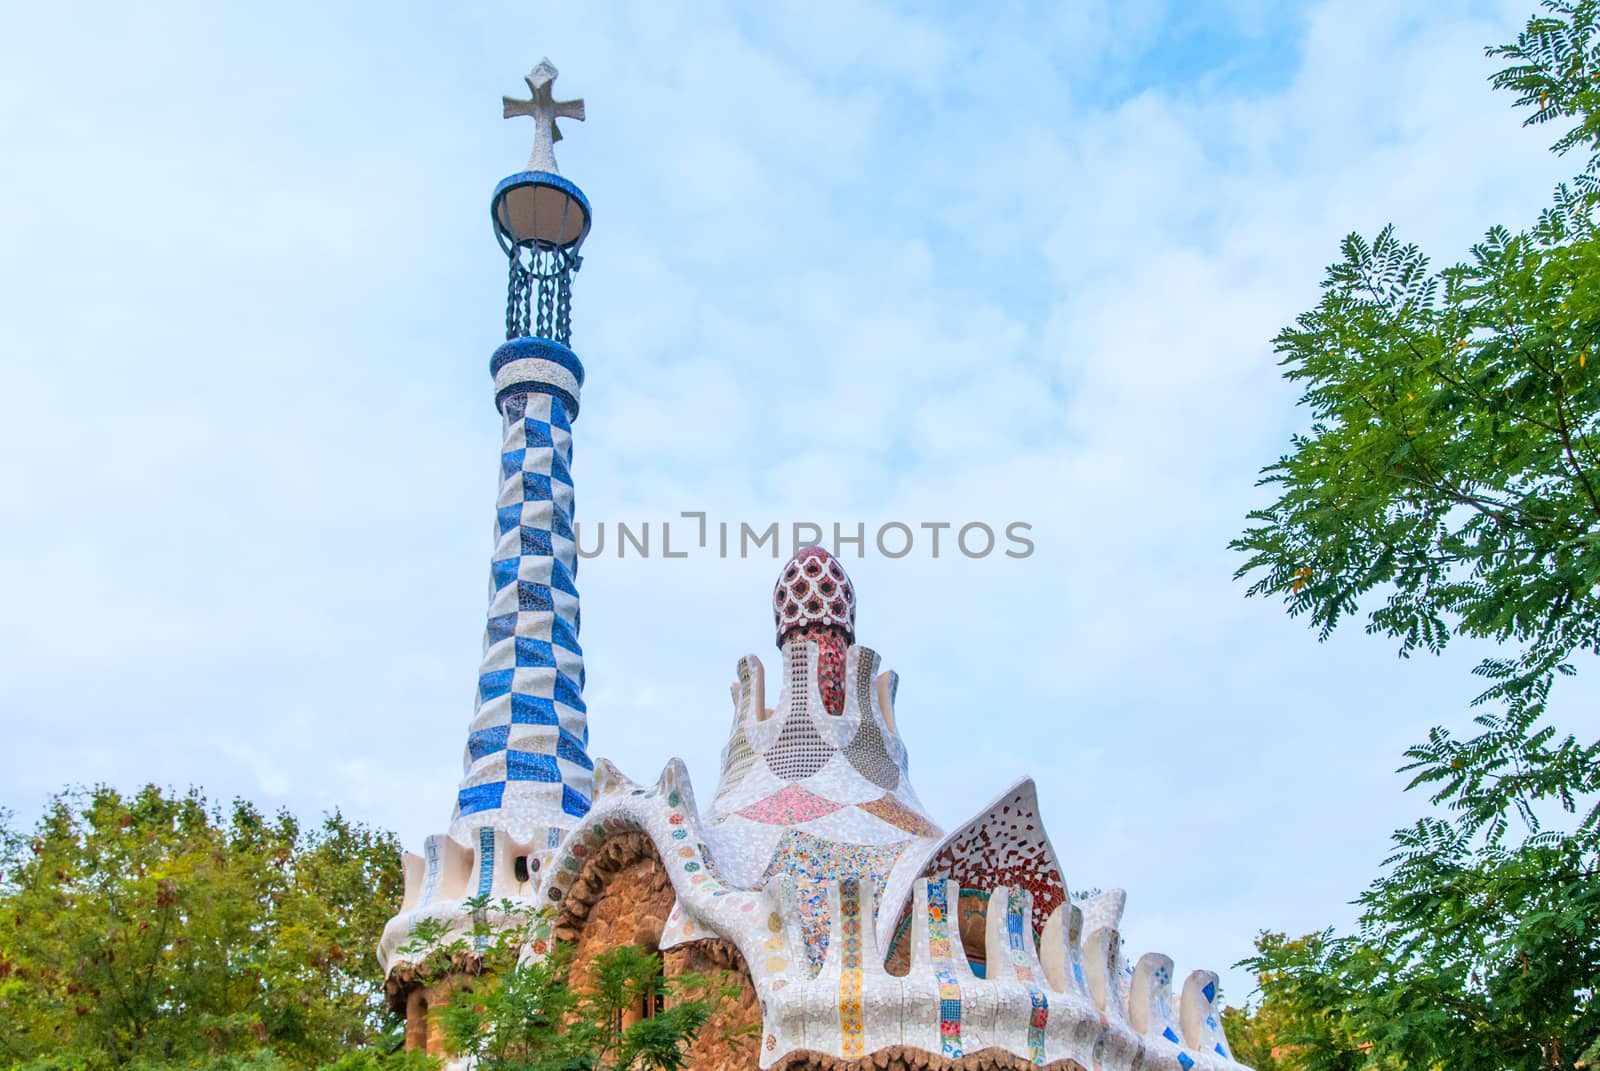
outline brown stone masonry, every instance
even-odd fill
[[[554,932],[556,939],[576,943],[576,961],[580,964],[609,949],[628,943],[656,950],[675,897],[669,879],[650,839],[640,831],[611,835],[588,860],[559,907]],[[740,994],[709,1021],[700,1032],[692,1048],[690,1066],[698,1071],[747,1071],[756,1067],[761,1012],[742,957],[730,942],[700,941],[666,951],[663,955],[665,976],[726,971],[740,984]]]

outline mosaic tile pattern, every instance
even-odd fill
[[[963,1056],[961,1025],[962,996],[960,983],[957,978],[951,945],[951,927],[952,917],[945,880],[935,879],[927,881],[927,901],[929,945],[938,984],[939,1008],[939,1031],[942,1055],[952,1060]]]
[[[796,691],[791,694],[788,714],[780,736],[764,753],[763,757],[771,772],[780,779],[791,781],[809,777],[819,772],[837,750],[825,740],[812,719],[807,702],[808,672],[802,668],[796,675]],[[806,659],[798,658],[795,663],[804,666]]]
[[[589,755],[582,652],[578,639],[580,616],[576,584],[577,558],[572,529],[574,491],[570,467],[572,441],[568,401],[524,383],[522,392],[503,397],[504,435],[488,617],[478,687],[478,705],[470,730],[452,834],[460,836],[485,823],[506,830],[519,840],[531,839],[548,829],[570,826],[590,808],[592,762]]]
[[[1118,936],[1124,897],[1116,890],[1075,906],[1067,902],[1063,876],[1038,815],[1033,782],[1022,780],[949,836],[943,836],[917,800],[894,719],[892,673],[878,688],[879,658],[868,648],[847,645],[839,622],[802,622],[787,635],[781,695],[769,714],[759,659],[741,660],[719,792],[702,819],[682,763],[674,759],[648,790],[562,741],[585,739],[576,595],[559,528],[571,526],[570,437],[557,395],[507,394],[507,455],[480,713],[468,749],[469,788],[500,783],[501,797],[426,844],[427,858],[407,861],[407,907],[384,931],[378,953],[389,970],[403,955],[408,928],[421,918],[451,920],[472,893],[511,894],[560,912],[569,908],[584,867],[613,837],[644,833],[666,870],[675,897],[660,941],[665,948],[709,939],[731,941],[748,967],[763,1015],[758,1060],[765,1069],[804,1048],[851,1061],[903,1043],[952,1059],[996,1048],[1040,1065],[1065,1060],[1095,1071],[1239,1071],[1222,1036],[1214,975],[1195,971],[1175,1003],[1171,961],[1147,955],[1129,969]],[[906,974],[890,975],[879,951],[902,917],[911,936]],[[969,960],[961,941],[973,921],[983,930],[984,949]],[[523,853],[529,855],[529,881],[512,878],[508,869]],[[548,955],[549,933],[535,936],[525,954]],[[548,768],[553,761],[558,780],[511,776]],[[496,646],[512,661],[525,654],[536,664],[497,665]],[[517,715],[554,709],[554,725]],[[500,608],[512,615],[503,635],[495,631]],[[477,916],[496,925],[498,908],[489,904]],[[546,793],[512,800],[520,784]],[[568,809],[569,792],[583,792],[581,809]],[[827,556],[807,557],[831,577]]]
[[[1070,973],[1070,985],[1078,992],[1088,996],[1088,984],[1083,965],[1081,947],[1083,927],[1083,915],[1079,908],[1070,905],[1065,909],[1069,912],[1066,937],[1067,945],[1067,968]]]
[[[840,810],[844,805],[817,795],[796,783],[790,783],[778,792],[756,803],[740,809],[737,813],[741,816],[765,824],[789,826],[823,817]]]
[[[841,1054],[847,1058],[860,1057],[864,1050],[864,1028],[862,998],[862,946],[860,878],[848,877],[839,882],[840,928],[842,940],[839,991]]]
[[[1019,981],[1025,986],[1029,995],[1031,1007],[1027,1036],[1030,1059],[1037,1064],[1044,1064],[1046,1051],[1045,1036],[1049,1013],[1048,1000],[1035,975],[1028,950],[1024,928],[1031,925],[1031,905],[1026,903],[1027,895],[1023,890],[1013,887],[1008,889],[1005,905],[1005,932],[1013,968]],[[996,906],[991,902],[991,911]]]
[[[784,642],[814,643],[818,645],[817,685],[824,709],[831,715],[837,717],[843,713],[845,701],[845,666],[848,643],[843,629],[829,626],[807,626],[787,632]]]
[[[439,839],[437,835],[429,835],[424,842],[425,864],[425,877],[418,905],[426,905],[432,901],[438,886],[441,871]]]
[[[853,587],[842,566],[834,556],[820,546],[803,548],[785,565],[775,586],[773,596],[777,643],[780,649],[795,630],[812,626],[823,626],[843,630],[845,644],[854,643],[855,595]]]
[[[495,830],[491,827],[483,827],[478,830],[479,856],[479,872],[477,889],[474,896],[481,898],[488,897],[492,889],[495,870]],[[482,934],[474,938],[475,946],[480,952],[488,946],[488,938]],[[474,922],[486,921],[487,913],[485,908],[480,908],[474,915]]]
[[[748,656],[739,660],[737,667],[738,679],[731,689],[734,708],[733,728],[722,753],[722,775],[712,806],[713,813],[721,809],[726,818],[728,802],[735,796],[746,777],[760,762],[760,756],[752,743],[749,733],[753,723],[759,723],[765,717],[764,670],[758,658]]]
[[[484,827],[478,830],[479,852],[479,880],[475,895],[481,898],[490,894],[493,884],[495,861],[495,845],[494,828]]]
[[[938,837],[942,831],[922,814],[907,806],[894,796],[886,794],[880,798],[858,806],[863,811],[897,828],[919,837]]]
[[[1219,1010],[1216,1005],[1219,977],[1211,971],[1193,971],[1184,983],[1180,1008],[1184,1044],[1195,1051],[1212,1053],[1224,1060],[1232,1060],[1232,1054],[1222,1030]]]
[[[886,845],[858,845],[837,843],[796,829],[785,832],[762,880],[763,886],[780,873],[790,875],[798,889],[802,928],[808,957],[814,969],[820,968],[827,951],[828,928],[826,887],[828,883],[847,877],[872,878],[879,887],[908,841]]]
[[[986,889],[1001,886],[1026,888],[1032,897],[1034,930],[1040,930],[1051,913],[1066,900],[1066,889],[1037,811],[1036,797],[1030,782],[992,806],[988,812],[959,830],[924,869],[924,873],[949,875],[967,888]]]
[[[1158,1051],[1164,1051],[1174,1056],[1183,1071],[1189,1071],[1196,1063],[1195,1056],[1185,1050],[1185,1043],[1180,1031],[1180,1019],[1172,997],[1173,963],[1169,957],[1158,953],[1147,953],[1139,958],[1133,970],[1128,997],[1129,1021],[1134,1030],[1155,1042]]]
[[[1065,1059],[1103,1071],[1239,1071],[1227,1058],[1215,1005],[1215,975],[1191,974],[1176,1005],[1171,999],[1173,972],[1165,957],[1143,956],[1126,996],[1121,983],[1126,970],[1114,927],[1121,916],[1121,894],[1109,894],[1086,903],[1084,912],[1062,903],[1045,928],[1068,946],[1058,949],[1055,969],[1035,956],[1028,894],[1021,888],[997,888],[972,903],[987,901],[987,977],[973,977],[962,949],[957,913],[969,901],[951,880],[924,877],[916,882],[918,948],[906,977],[888,975],[871,930],[875,899],[866,874],[893,869],[909,840],[894,846],[842,845],[789,828],[760,889],[735,886],[719,871],[681,764],[674,759],[655,788],[644,790],[605,764],[595,807],[575,828],[566,832],[538,882],[538,895],[559,911],[585,862],[615,834],[643,830],[667,869],[675,895],[662,944],[722,939],[734,942],[749,969],[764,1014],[759,1060],[766,1068],[801,1048],[857,1060],[892,1044],[916,1044],[953,1059],[993,1047],[1040,1064]],[[443,897],[462,897],[481,887],[487,870],[499,881],[508,856],[520,850],[490,831],[476,853],[459,848],[436,852],[446,876],[436,879]],[[825,944],[806,934],[803,919],[819,904],[818,921],[831,931]],[[390,963],[405,930],[390,924],[379,953]],[[1092,1003],[1079,999],[1079,965],[1089,977]],[[1140,1029],[1133,1029],[1125,997],[1144,1009]],[[407,866],[407,883],[428,881],[426,866]],[[1088,913],[1101,927],[1078,944]],[[824,964],[813,960],[813,948],[823,952]],[[534,941],[528,955],[544,954]]]
[[[843,750],[845,757],[861,776],[877,786],[892,792],[901,786],[902,770],[890,753],[876,719],[863,716],[856,735]],[[871,706],[864,706],[860,709],[871,711]]]
[[[905,774],[905,748],[891,728],[886,702],[888,690],[875,688],[879,657],[868,648],[853,645],[843,650],[842,709],[831,713],[821,696],[825,647],[813,638],[837,627],[806,625],[789,634],[783,646],[782,687],[775,706],[767,708],[761,660],[752,655],[740,660],[734,691],[735,718],[723,756],[723,774],[709,811],[709,838],[727,861],[729,876],[750,888],[760,888],[774,872],[788,870],[780,858],[797,844],[787,831],[809,834],[802,843],[881,848],[919,841],[918,857],[930,853],[941,831],[924,810]],[[810,956],[820,956],[826,944],[825,930],[813,911],[820,903],[816,890],[801,879],[801,895],[806,904]],[[886,882],[888,874],[881,870],[867,875]],[[907,889],[914,874],[906,874],[898,888]]]
[[[724,791],[735,789],[759,758],[742,729],[738,729],[730,740],[724,754],[724,768],[727,772]]]

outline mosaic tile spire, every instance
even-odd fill
[[[504,430],[489,601],[475,716],[471,724],[452,834],[494,825],[521,842],[570,827],[589,810],[593,764],[589,756],[580,627],[576,545],[572,528],[574,491],[570,469],[575,393],[582,369],[572,351],[546,339],[518,339],[502,347],[495,357],[497,382],[511,379],[499,394]],[[554,381],[565,381],[572,390],[557,389]]]
[[[584,369],[569,345],[571,277],[581,263],[578,250],[589,229],[590,208],[580,188],[556,173],[549,143],[560,136],[554,118],[583,118],[582,101],[553,101],[554,67],[544,60],[529,77],[532,101],[506,101],[505,116],[532,115],[537,120],[536,150],[529,170],[507,177],[495,190],[491,215],[510,269],[505,343],[493,355],[490,367],[503,426],[498,497],[483,655],[451,835],[464,843],[492,828],[537,851],[550,850],[590,810],[594,766],[589,756],[577,576],[578,556],[573,528],[572,423],[577,416]]]

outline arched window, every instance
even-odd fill
[[[975,977],[986,978],[986,917],[990,895],[988,891],[962,888],[959,897],[957,915],[958,926],[964,953]]]
[[[619,1031],[645,1020],[653,1018],[665,1010],[665,997],[662,989],[652,987],[640,995],[631,1008],[619,1010],[617,1025]],[[652,943],[638,946],[655,958],[659,971],[664,969],[659,949]]]
[[[641,996],[638,1012],[639,1020],[651,1019],[664,1011],[664,993],[658,989],[651,989]]]
[[[428,1018],[428,1002],[424,991],[420,987],[407,997],[405,1021],[405,1051],[427,1052],[429,1029]]]
[[[974,974],[980,978],[986,977],[986,917],[990,893],[985,890],[961,888],[955,918],[964,954]],[[891,938],[884,968],[891,976],[904,977],[909,969],[910,951],[911,918],[908,910]]]

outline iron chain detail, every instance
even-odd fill
[[[506,321],[507,340],[531,336],[551,339],[570,346],[571,275],[581,266],[581,257],[568,250],[536,245],[518,245],[509,255]]]
[[[526,336],[528,332],[528,292],[530,281],[530,275],[520,262],[520,258],[514,250],[509,264],[506,318],[506,336],[508,340]]]
[[[544,338],[553,338],[552,307],[553,298],[552,289],[547,282],[547,271],[552,255],[547,251],[535,251],[533,270],[539,281],[538,290],[536,336]]]

